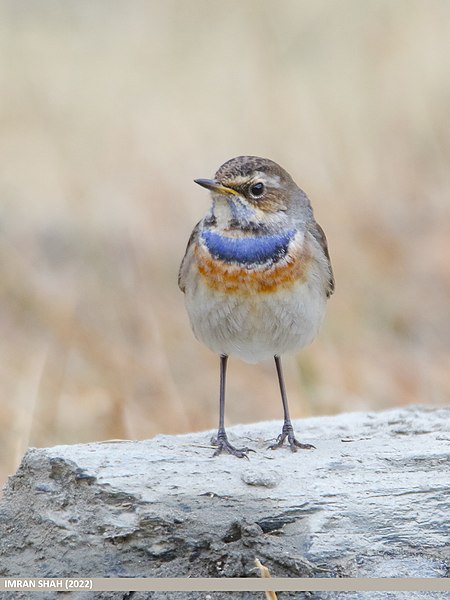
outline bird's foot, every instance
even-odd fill
[[[232,445],[228,440],[227,436],[225,432],[219,432],[217,436],[212,438],[211,441],[212,446],[217,447],[213,455],[214,457],[219,455],[223,452],[230,454],[239,458],[248,458],[248,452],[254,452],[254,450],[246,447],[242,448],[237,448]]]
[[[297,452],[297,448],[304,449],[316,449],[312,444],[308,444],[300,443],[296,438],[293,429],[292,425],[289,423],[285,423],[283,426],[282,433],[278,437],[275,443],[269,446],[269,449],[275,450],[283,446],[284,442],[287,438],[289,446],[292,452]]]

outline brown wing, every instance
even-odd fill
[[[184,294],[185,291],[185,278],[186,268],[191,255],[193,246],[198,236],[198,232],[200,227],[201,220],[195,227],[191,234],[187,244],[186,250],[179,269],[178,278],[178,285],[180,289]]]
[[[314,221],[308,225],[308,229],[310,232],[320,245],[323,251],[328,263],[329,271],[329,276],[328,287],[326,291],[327,297],[329,297],[333,294],[335,287],[335,281],[328,249],[327,240],[324,232],[320,225],[315,221]]]

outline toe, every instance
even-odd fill
[[[246,447],[242,448],[237,448],[230,444],[228,440],[222,439],[212,439],[212,445],[217,447],[212,457],[220,455],[223,451],[239,458],[248,458],[248,452],[254,452],[254,450]]]
[[[295,447],[308,450],[315,449],[315,446],[311,444],[306,444],[298,442],[295,438],[294,443]]]

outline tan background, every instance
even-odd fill
[[[211,176],[221,163],[237,154],[256,154],[272,158],[284,166],[311,197],[319,221],[327,233],[338,286],[319,339],[301,355],[285,360],[292,416],[384,408],[412,403],[448,403],[449,344],[448,339],[450,159],[450,4],[446,0],[236,1],[73,1],[19,2],[11,0],[0,3],[0,479],[12,471],[27,445],[46,445],[121,437],[146,438],[160,432],[180,432],[216,427],[218,359],[193,339],[176,282],[178,265],[193,225],[207,210],[209,198],[191,179]],[[230,361],[227,414],[229,424],[282,417],[273,364],[251,365]]]

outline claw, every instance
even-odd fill
[[[239,458],[244,458],[248,459],[248,452],[255,452],[253,449],[245,447],[243,448],[237,448],[232,445],[228,440],[226,434],[219,433],[217,437],[211,439],[211,443],[216,449],[213,455],[213,457],[220,455],[223,451]]]
[[[291,423],[286,424],[286,422],[283,426],[282,432],[277,438],[275,443],[269,446],[269,449],[274,450],[279,448],[283,446],[284,442],[287,438],[289,446],[292,452],[297,452],[297,448],[306,449],[316,449],[312,444],[304,444],[299,442],[296,438]]]

